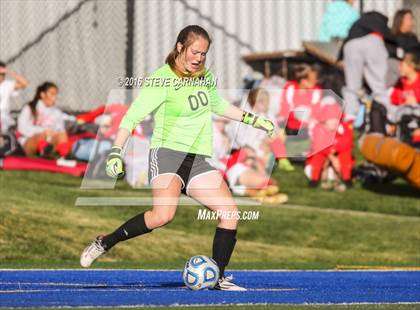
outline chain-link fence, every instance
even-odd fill
[[[125,76],[125,59],[127,38],[126,0],[114,1],[81,0],[39,1],[24,0],[24,1],[5,0],[0,2],[0,60],[4,61],[14,70],[24,75],[30,82],[30,86],[16,101],[12,108],[18,109],[33,96],[37,85],[46,80],[52,81],[58,84],[60,93],[58,105],[65,110],[83,110],[105,102],[110,89],[117,86],[117,76]]]
[[[241,88],[244,76],[252,71],[241,59],[242,55],[257,52],[270,52],[302,49],[302,41],[317,40],[322,16],[331,0],[266,0],[262,1],[234,0],[159,0],[155,1],[137,0],[43,0],[1,0],[0,5],[0,59],[29,79],[30,85],[14,103],[12,109],[18,109],[33,96],[36,86],[46,80],[55,81],[60,87],[59,106],[67,110],[85,110],[105,102],[110,90],[118,87],[118,79],[127,76],[144,77],[163,64],[166,56],[172,48],[179,30],[187,24],[200,24],[208,30],[214,42],[208,57],[208,65],[217,74],[220,88]],[[420,25],[419,0],[355,0],[354,7],[359,10],[362,4],[364,10],[378,10],[391,18],[395,11],[405,6],[412,8]]]

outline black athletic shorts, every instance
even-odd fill
[[[148,171],[149,184],[152,184],[153,179],[160,175],[171,174],[178,176],[182,183],[182,191],[184,194],[188,194],[188,185],[194,178],[200,175],[217,170],[206,161],[206,156],[197,154],[181,152],[166,148],[152,148],[149,152],[149,173]]]

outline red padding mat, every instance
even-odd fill
[[[61,166],[57,165],[56,160],[45,159],[41,158],[15,157],[17,156],[6,156],[2,162],[1,168],[4,170],[21,170],[44,171],[68,174],[75,176],[83,176],[85,172],[87,167],[87,163],[77,163],[75,167],[71,167]]]

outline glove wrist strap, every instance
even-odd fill
[[[241,122],[245,123],[245,124],[254,126],[255,122],[256,122],[258,117],[254,114],[249,112],[244,111],[243,113]]]
[[[111,149],[110,155],[116,155],[120,156],[122,152],[122,147],[117,146],[113,146]]]

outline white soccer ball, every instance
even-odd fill
[[[193,290],[200,290],[208,288],[213,288],[217,282],[219,278],[219,269],[217,263],[213,259],[208,257],[204,255],[198,255],[191,258],[186,262],[183,273],[183,281],[187,287]]]

